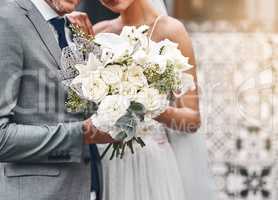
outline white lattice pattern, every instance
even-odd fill
[[[193,42],[197,57],[199,70],[199,79],[201,91],[201,107],[203,119],[203,128],[207,136],[207,141],[212,169],[215,176],[216,183],[219,191],[218,196],[218,200],[277,200],[278,165],[275,161],[278,157],[278,75],[278,35],[271,34],[223,33],[193,33]]]

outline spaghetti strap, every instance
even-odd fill
[[[149,39],[151,40],[155,29],[158,23],[162,16],[163,18],[163,15],[162,15],[161,15],[157,17],[155,21],[151,31],[149,35]]]

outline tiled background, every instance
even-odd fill
[[[218,195],[218,200],[278,200],[278,165],[275,161],[278,155],[278,35],[263,33],[247,33],[232,31],[233,25],[222,23],[222,25],[215,26],[219,29],[215,32],[206,32],[205,29],[210,29],[211,24],[203,24],[203,31],[199,32],[196,30],[202,30],[199,24],[190,23],[187,26],[191,32],[199,69],[199,77],[201,97],[201,107],[203,119],[203,131],[207,137],[207,143],[209,150],[210,165],[217,185]]]

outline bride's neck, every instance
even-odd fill
[[[150,4],[148,1],[144,0],[134,0],[134,1],[125,11],[121,13],[121,19],[124,26],[138,26],[143,24],[150,25],[151,25],[158,16],[159,14],[155,10]]]

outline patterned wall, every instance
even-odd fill
[[[193,32],[192,36],[198,62],[199,72],[199,79],[201,91],[201,107],[203,119],[203,129],[207,136],[207,143],[209,150],[211,168],[215,177],[218,190],[218,200],[278,200],[278,165],[275,161],[278,156],[278,57],[278,35],[274,34],[258,33],[238,33],[240,32],[211,33]]]

